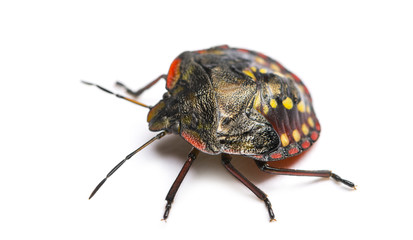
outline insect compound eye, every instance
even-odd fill
[[[180,126],[179,122],[175,122],[171,127],[170,130],[173,132],[171,133],[178,134],[180,133]]]
[[[171,97],[171,94],[169,92],[165,92],[163,95],[163,99],[166,99]]]

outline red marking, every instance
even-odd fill
[[[290,73],[292,77],[293,77],[296,82],[301,82],[301,81],[294,73]]]
[[[321,130],[321,126],[320,126],[319,122],[316,122],[316,130],[319,131]]]
[[[302,143],[301,146],[303,149],[308,149],[306,148],[310,147],[310,142],[308,141],[306,141]]]
[[[254,155],[253,157],[258,159],[262,159],[264,157],[261,155]]]
[[[311,133],[311,138],[314,142],[315,141],[317,140],[319,135],[318,132],[314,131]]]
[[[261,53],[257,53],[257,55],[264,59],[265,59],[269,58],[265,55]]]
[[[208,52],[205,50],[198,50],[197,52],[201,54]]]
[[[287,152],[291,155],[295,154],[299,152],[299,149],[297,148],[293,148],[291,149]]]
[[[271,158],[276,159],[283,157],[281,153],[274,153],[270,155]]]
[[[285,72],[287,70],[283,67],[285,66],[283,66],[279,63],[275,61],[275,63],[281,70],[281,71]]]
[[[223,46],[219,46],[219,48],[224,49],[229,49],[229,46],[227,45],[221,45]]]
[[[180,74],[180,70],[179,69],[181,61],[181,59],[177,58],[172,62],[172,63],[169,70],[168,74],[167,81],[166,85],[168,89],[172,89],[176,83],[179,78]]]
[[[203,150],[206,148],[206,144],[202,142],[197,138],[190,134],[186,132],[181,132],[181,136],[193,146],[198,149],[202,151]]]
[[[308,89],[304,84],[303,86],[304,90],[307,95],[310,96],[310,94]]]
[[[243,49],[237,49],[237,51],[242,52],[249,53],[249,50]]]

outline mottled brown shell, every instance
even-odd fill
[[[320,130],[320,126],[313,109],[311,97],[307,89],[300,79],[276,61],[260,53],[243,49],[231,48],[227,46],[221,46],[204,50],[182,53],[172,63],[168,74],[166,88],[168,92],[158,104],[152,108],[148,115],[149,128],[153,131],[164,130],[178,134],[195,147],[209,154],[217,154],[222,153],[246,155],[262,161],[273,161],[296,155],[309,148],[318,138]]]

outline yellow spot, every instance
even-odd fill
[[[263,111],[265,115],[267,115],[269,111],[269,107],[266,105],[263,106]]]
[[[286,78],[285,77],[282,73],[278,72],[274,72],[275,75],[277,75],[282,78]]]
[[[291,99],[292,98],[287,97],[284,101],[283,99],[283,102],[282,102],[285,108],[287,109],[291,109],[293,107],[293,103]]]
[[[289,141],[288,137],[286,133],[285,133],[281,135],[281,142],[283,147],[285,147],[289,145]]]
[[[270,104],[272,108],[276,108],[277,107],[277,103],[275,99],[271,99],[270,102]]]
[[[303,101],[300,101],[297,106],[297,108],[300,112],[304,112],[305,110],[305,106]]]
[[[225,53],[221,50],[214,50],[212,51],[208,51],[208,53],[219,55],[223,55]]]
[[[267,69],[260,69],[259,72],[263,74],[267,73]]]
[[[303,131],[304,135],[308,135],[309,131],[309,130],[306,124],[304,122],[302,125],[302,133]]]
[[[307,121],[310,126],[310,127],[314,127],[314,122],[312,118],[310,116]]]
[[[277,72],[281,72],[281,70],[279,66],[273,63],[271,63],[270,66],[271,69]]]
[[[249,76],[255,81],[256,81],[256,79],[254,75],[251,71],[247,70],[243,70],[243,73]]]
[[[257,70],[258,69],[254,66],[252,66],[251,69],[253,72],[256,72]]]
[[[312,112],[310,110],[310,106],[308,104],[306,107],[306,112],[308,113]]]
[[[260,57],[256,57],[255,60],[256,62],[263,65],[264,63],[265,65],[265,60],[264,59]]]
[[[298,130],[296,129],[295,129],[292,134],[294,139],[296,142],[300,141],[301,137],[301,136]]]
[[[260,112],[259,108],[261,104],[260,98],[260,94],[256,94],[256,97],[255,97],[253,105],[254,109],[258,110]]]
[[[299,90],[303,93],[305,92],[304,86],[300,84],[298,86]]]
[[[285,73],[284,76],[292,80],[294,80],[294,79],[291,74],[287,73]]]

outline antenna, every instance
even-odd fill
[[[95,86],[101,90],[107,93],[114,95],[119,98],[123,99],[136,104],[143,107],[148,108],[150,109],[151,107],[147,105],[130,98],[114,93],[111,91],[99,85],[89,82],[81,80],[81,82],[87,85],[94,86]]]
[[[156,140],[161,138],[166,135],[166,132],[164,131],[162,132],[161,132],[144,144],[134,151],[132,152],[128,155],[113,168],[106,176],[95,188],[91,194],[89,198],[90,200],[106,181],[110,176],[114,173],[128,160],[137,153],[149,145]]]

